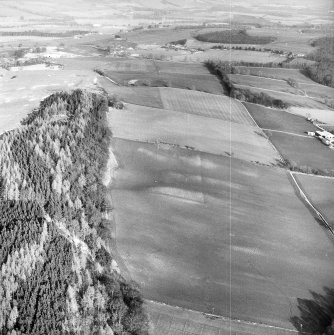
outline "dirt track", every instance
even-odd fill
[[[151,320],[151,335],[235,335],[293,335],[298,333],[295,330],[287,329],[237,320],[231,320],[227,318],[218,317],[198,312],[171,306],[151,301],[146,301],[146,308],[149,313]]]

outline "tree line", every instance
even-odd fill
[[[195,36],[196,39],[203,42],[219,43],[240,44],[267,44],[272,42],[276,39],[271,36],[255,36],[249,35],[245,29],[236,29],[232,30],[225,30],[209,32],[199,34]]]
[[[207,61],[205,64],[209,71],[214,74],[218,77],[224,89],[225,94],[231,97],[245,102],[249,102],[263,105],[276,108],[285,109],[289,107],[289,104],[279,99],[274,98],[263,92],[258,93],[248,89],[236,87],[234,85],[229,79],[228,74],[238,73],[237,72],[236,68],[231,64],[227,62],[217,61]]]
[[[309,59],[315,61],[315,64],[313,64],[306,66],[303,72],[309,77],[313,80],[319,83],[330,87],[334,87],[334,61],[333,57],[334,51],[334,38],[330,36],[326,36],[315,40],[310,44],[318,49],[306,56]]]

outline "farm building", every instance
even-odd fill
[[[331,133],[327,131],[316,131],[315,134],[315,136],[321,140],[324,144],[329,145],[329,146],[334,144],[334,134]]]

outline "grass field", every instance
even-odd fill
[[[258,125],[262,128],[294,133],[299,134],[305,134],[306,131],[315,131],[319,129],[312,124],[313,123],[306,121],[305,117],[299,116],[280,110],[273,109],[258,105],[249,103],[244,103],[248,111],[252,116]]]
[[[275,132],[269,133],[265,131],[274,145],[276,147],[283,157],[300,167],[310,167],[314,169],[327,170],[334,170],[334,151],[330,149],[317,139],[315,138],[306,138],[288,134]]]
[[[226,156],[231,154],[235,157],[246,160],[266,164],[276,164],[279,156],[265,137],[260,134],[258,128],[201,116],[167,110],[163,110],[137,106],[127,106],[127,110],[118,110],[110,109],[108,118],[113,135],[118,138],[154,143],[168,143],[183,147],[190,147],[200,151]]]
[[[332,110],[326,109],[322,109],[304,108],[290,107],[289,110],[291,113],[305,117],[310,117],[317,120],[321,123],[327,123],[331,125],[334,125],[334,111]]]
[[[297,174],[295,176],[301,187],[311,202],[321,213],[326,219],[334,230],[334,208],[332,200],[334,187],[334,179],[331,179],[314,176]]]
[[[77,88],[93,87],[93,81],[95,77],[95,73],[88,71],[46,70],[24,71],[1,71],[2,76],[0,82],[0,133],[17,127],[22,119],[34,108],[38,106],[41,99],[49,95],[53,92],[61,90],[71,90]]]
[[[292,328],[288,318],[298,313],[296,297],[309,298],[309,290],[321,291],[323,286],[331,285],[331,276],[334,270],[332,243],[327,234],[317,223],[296,195],[283,170],[252,165],[245,162],[192,151],[114,139],[112,146],[120,167],[116,172],[114,184],[111,189],[117,226],[117,241],[119,252],[132,276],[141,286],[145,298],[196,310],[229,316],[231,306],[232,318]],[[232,166],[232,174],[230,182],[230,162]]]
[[[242,104],[238,101],[222,95],[221,96],[192,91],[169,88],[160,88],[160,93],[164,108],[167,109],[214,118],[218,118],[226,121],[230,121],[253,126],[254,122],[251,118]]]

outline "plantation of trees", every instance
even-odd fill
[[[266,106],[283,109],[289,108],[289,104],[285,102],[280,99],[276,99],[263,92],[255,92],[248,89],[240,88],[235,87],[228,77],[228,74],[238,73],[236,68],[231,64],[227,62],[217,61],[207,61],[205,64],[210,72],[216,75],[219,79],[223,87],[226,94],[231,97],[242,101],[260,104]]]
[[[0,254],[1,269],[0,278],[0,334],[90,334],[143,335],[148,333],[148,321],[143,308],[143,301],[136,285],[125,281],[112,265],[112,251],[104,238],[110,222],[106,221],[106,189],[102,182],[102,174],[107,164],[110,133],[107,127],[106,116],[108,101],[105,95],[77,90],[71,93],[55,93],[41,102],[40,106],[23,120],[21,128],[4,134],[0,138],[0,241],[1,245]]]
[[[327,86],[334,87],[334,60],[333,56],[334,52],[334,37],[324,37],[316,40],[312,42],[312,46],[317,47],[316,51],[308,55],[308,59],[316,61],[316,63],[305,68],[304,73],[313,80],[319,83]]]
[[[274,37],[270,36],[252,36],[247,33],[244,29],[239,30],[235,29],[236,30],[225,30],[209,32],[204,33],[196,35],[195,38],[200,41],[204,42],[219,43],[242,44],[267,44],[274,41]]]

